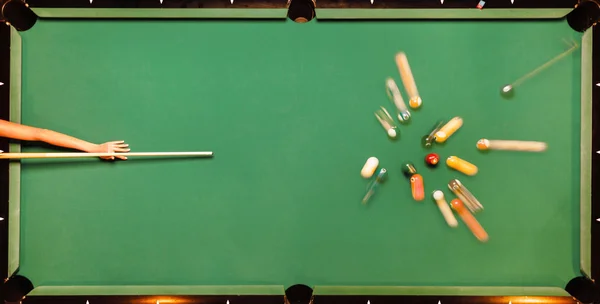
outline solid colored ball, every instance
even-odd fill
[[[512,85],[506,85],[501,88],[501,95],[506,98],[510,98],[514,96],[514,89]]]
[[[405,177],[409,178],[413,175],[417,173],[417,171],[413,164],[409,162],[407,162],[402,165],[402,171],[405,176]]]
[[[424,135],[421,140],[421,144],[423,148],[429,149],[431,148],[434,141],[434,137],[433,136],[431,137],[428,135]]]
[[[429,153],[425,158],[425,163],[430,166],[433,167],[437,166],[439,162],[440,158],[438,154],[434,153]]]
[[[464,209],[465,208],[463,202],[459,199],[453,199],[450,204],[451,208],[457,211],[460,211]]]

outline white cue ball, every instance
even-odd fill
[[[372,177],[376,170],[379,164],[379,162],[378,158],[374,157],[369,157],[371,158],[368,158],[361,171],[361,176],[364,178],[368,178]]]
[[[438,190],[436,190],[435,192],[434,190],[433,197],[436,201],[444,199],[444,195],[442,191]]]
[[[513,87],[511,85],[507,85],[503,87],[502,90],[503,93],[510,93],[508,92],[512,91]]]
[[[394,138],[395,138],[397,134],[395,129],[389,129],[387,132],[389,137]]]

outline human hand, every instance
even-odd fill
[[[130,152],[129,145],[122,141],[112,141],[101,144],[97,145],[89,152],[92,153],[125,153]],[[115,159],[114,155],[109,157],[101,157],[102,159],[111,160]],[[125,160],[128,158],[124,156],[116,156],[120,159]]]

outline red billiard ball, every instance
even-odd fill
[[[425,163],[429,166],[434,167],[438,165],[439,161],[440,158],[438,154],[434,153],[429,153],[425,158]]]

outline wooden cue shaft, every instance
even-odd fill
[[[186,156],[209,157],[213,156],[213,151],[204,151],[202,152],[139,152],[117,153],[87,153],[83,152],[67,153],[0,153],[0,159],[21,159],[44,158],[81,158],[100,157],[123,156],[129,157],[132,156],[148,157],[167,156]]]

